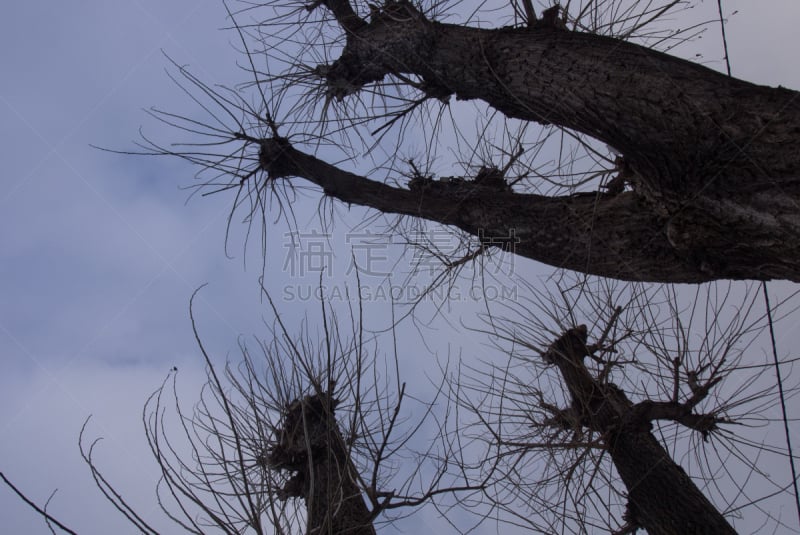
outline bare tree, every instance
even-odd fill
[[[396,354],[383,364],[374,351],[377,341],[364,331],[359,313],[351,309],[344,321],[323,304],[319,342],[307,320],[299,336],[290,334],[277,313],[272,331],[255,356],[241,343],[243,359],[236,365],[227,362],[222,373],[198,338],[209,380],[192,412],[185,411],[173,372],[149,399],[144,412],[145,433],[163,476],[157,488],[158,505],[183,530],[190,533],[374,533],[382,523],[395,521],[394,513],[432,503],[454,522],[466,512],[476,515],[475,525],[490,520],[543,533],[633,533],[642,528],[652,534],[733,533],[738,519],[781,533],[797,527],[779,513],[791,493],[791,479],[781,475],[787,451],[764,438],[782,423],[775,408],[799,392],[796,377],[775,392],[770,355],[751,355],[753,342],[770,323],[751,287],[742,295],[733,283],[697,287],[695,295],[683,298],[671,287],[562,279],[555,289],[527,287],[528,299],[501,307],[486,316],[482,332],[495,347],[484,366],[467,354],[457,370],[442,369],[446,387],[425,403],[411,399],[398,377]],[[101,491],[142,533],[158,533],[125,501],[122,484],[107,481],[93,457],[98,440],[86,443],[81,433],[81,450]],[[408,401],[421,407],[423,417],[408,421]],[[421,437],[418,432],[432,418],[435,433]],[[48,521],[57,521],[38,508]]]
[[[374,340],[366,339],[359,310],[353,310],[340,322],[337,314],[323,303],[321,339],[314,341],[313,328],[306,322],[298,335],[290,334],[273,305],[276,319],[268,340],[259,342],[259,351],[254,355],[241,343],[242,361],[219,370],[194,331],[206,364],[208,381],[197,404],[190,413],[182,406],[176,385],[177,373],[171,373],[159,389],[150,396],[144,408],[145,433],[162,475],[157,488],[158,502],[165,514],[186,532],[263,533],[288,533],[375,534],[375,526],[394,520],[394,511],[423,504],[441,495],[481,491],[481,485],[465,482],[463,476],[448,474],[448,466],[458,463],[459,452],[446,440],[447,413],[438,411],[435,425],[442,430],[433,441],[422,441],[427,449],[415,450],[409,442],[420,427],[433,417],[438,395],[425,404],[415,400],[397,378],[397,354],[385,361],[375,353]],[[120,484],[107,481],[92,456],[98,441],[86,442],[81,432],[81,451],[104,495],[143,533],[158,533],[122,497]],[[408,404],[416,405],[416,418],[410,420]],[[414,456],[414,464],[401,463],[404,456]]]
[[[451,379],[451,397],[475,417],[470,425],[462,425],[462,434],[485,446],[482,458],[499,460],[484,497],[510,521],[543,532],[598,532],[631,533],[642,527],[649,533],[735,533],[731,522],[743,517],[765,529],[797,529],[796,522],[781,518],[780,507],[791,500],[792,477],[778,477],[768,466],[786,466],[786,451],[764,439],[779,430],[776,408],[782,403],[774,383],[772,357],[752,355],[752,343],[768,324],[756,286],[744,293],[729,284],[697,288],[695,295],[681,297],[672,288],[622,285],[599,281],[562,286],[558,291],[529,287],[530,298],[486,318],[488,329],[483,329],[507,358],[482,366],[472,363]],[[798,393],[795,379],[785,389],[790,397]],[[591,325],[578,324],[582,317]]]
[[[434,415],[437,431],[431,436],[414,436],[422,423],[402,422],[401,404],[409,398],[393,369],[376,370],[376,357],[368,351],[360,321],[349,338],[342,338],[336,315],[323,309],[322,343],[313,344],[306,323],[301,336],[291,337],[280,320],[256,359],[242,346],[244,360],[221,376],[204,350],[210,380],[193,414],[183,414],[174,381],[171,394],[162,386],[147,402],[144,428],[163,475],[158,500],[165,512],[188,532],[203,533],[213,526],[225,532],[375,533],[375,522],[392,521],[392,510],[431,504],[444,507],[453,521],[465,512],[477,515],[475,525],[490,519],[540,532],[633,533],[642,528],[651,534],[733,533],[737,520],[781,531],[794,528],[778,511],[791,495],[791,480],[772,472],[786,462],[786,450],[763,440],[781,422],[774,412],[784,399],[774,388],[772,359],[748,354],[754,341],[769,324],[753,285],[744,292],[729,283],[698,287],[694,295],[682,298],[673,288],[563,279],[556,291],[527,287],[530,298],[487,314],[482,332],[496,347],[485,366],[465,357],[458,370],[442,369],[448,389],[423,405],[427,419]],[[101,490],[142,531],[153,532],[103,477],[92,458],[92,445],[82,448]],[[799,393],[795,378],[784,385],[787,399]],[[165,397],[173,397],[176,420],[167,418]],[[394,457],[412,459],[399,473]],[[174,436],[188,441],[189,448],[176,443]],[[433,405],[450,405],[436,415]]]
[[[166,146],[145,138],[144,152],[182,157],[201,166],[200,185],[207,192],[235,190],[235,210],[244,208],[246,222],[265,221],[271,202],[290,223],[303,180],[321,190],[324,209],[331,198],[403,217],[390,223],[390,230],[405,236],[424,219],[450,226],[462,245],[457,254],[444,254],[420,240],[408,239],[441,259],[446,273],[500,246],[556,267],[631,281],[698,282],[720,279],[797,279],[797,179],[800,163],[791,147],[800,125],[800,102],[795,91],[757,86],[662,52],[692,39],[693,33],[665,27],[666,16],[692,6],[689,2],[582,1],[542,8],[526,0],[503,7],[481,2],[468,10],[465,2],[415,3],[403,0],[376,5],[344,0],[319,0],[312,3],[277,2],[247,7],[230,16],[245,53],[249,81],[235,91],[209,87],[183,67],[176,81],[204,107],[203,118],[152,110],[155,117],[208,140],[207,145]],[[538,351],[558,370],[566,405],[555,405],[538,390],[516,402],[548,416],[534,425],[543,433],[572,432],[577,438],[567,448],[609,457],[625,488],[611,483],[612,469],[598,469],[620,501],[627,501],[626,525],[605,521],[604,527],[630,532],[642,526],[652,533],[732,532],[728,521],[679,466],[651,429],[654,422],[671,421],[709,440],[729,419],[722,404],[706,412],[700,410],[732,370],[727,351],[689,366],[681,327],[674,330],[673,347],[663,342],[665,328],[657,322],[622,328],[638,335],[630,363],[610,357],[621,341],[609,336],[624,310],[610,305],[582,318],[572,315],[559,318],[558,329],[538,323]],[[524,347],[534,347],[531,329],[521,338],[491,315],[491,332]],[[477,130],[467,131],[458,116],[468,100],[482,115]],[[506,400],[514,391],[489,383],[481,392]],[[624,388],[608,381],[615,369],[636,378]],[[596,520],[576,513],[561,516],[585,528]],[[642,389],[635,371],[649,376],[657,391]],[[659,308],[648,298],[634,307],[640,313]],[[732,328],[723,346],[732,347],[743,331]],[[515,497],[526,484],[519,477],[508,492]],[[581,322],[598,323],[608,322],[592,335]],[[669,299],[664,305],[679,323],[680,313]],[[437,162],[448,149],[456,154],[445,165]],[[508,443],[504,435],[491,434],[497,447]],[[644,364],[643,350],[656,361],[655,369]],[[483,18],[492,8],[495,22],[490,28]],[[425,138],[421,151],[406,139]],[[613,510],[606,498],[597,511]],[[575,497],[573,511],[587,507]],[[466,405],[481,415],[479,403]],[[760,391],[745,399],[763,400]]]
[[[343,0],[286,1],[246,6],[230,17],[243,49],[248,80],[236,89],[211,87],[180,66],[175,80],[203,110],[203,117],[153,110],[152,115],[195,136],[187,144],[166,146],[145,138],[144,152],[182,157],[201,166],[199,186],[206,192],[235,191],[231,220],[242,209],[246,223],[267,225],[267,217],[284,217],[291,226],[304,183],[321,198],[320,215],[328,221],[335,200],[405,217],[389,222],[389,229],[404,236],[424,219],[450,226],[463,247],[441,258],[446,273],[501,247],[556,267],[630,281],[699,282],[722,279],[798,279],[798,153],[793,149],[800,127],[800,102],[795,91],[757,86],[661,52],[691,38],[693,34],[663,27],[666,15],[688,6],[689,2],[575,1],[563,6],[534,6],[529,0],[465,10],[466,3],[390,1],[380,5]],[[367,362],[360,328],[348,344],[326,326],[322,348],[292,340],[282,323],[264,352],[270,381],[259,383],[259,364],[246,353],[241,369],[226,367],[227,390],[206,353],[210,383],[196,416],[178,415],[195,464],[189,465],[171,441],[163,415],[163,386],[151,399],[145,429],[164,476],[161,493],[176,500],[173,518],[188,531],[202,532],[207,521],[227,532],[254,530],[373,533],[377,515],[453,493],[464,507],[485,516],[498,510],[502,521],[549,532],[732,533],[736,518],[792,487],[762,469],[763,457],[786,459],[787,451],[759,442],[745,427],[781,421],[766,414],[785,400],[764,377],[774,363],[743,360],[750,341],[771,319],[754,312],[752,293],[736,301],[727,290],[700,288],[692,306],[682,308],[674,290],[579,281],[554,293],[529,284],[530,300],[500,315],[489,309],[485,331],[508,361],[485,368],[470,364],[450,378],[450,397],[459,410],[455,432],[440,426],[441,448],[424,450],[437,467],[421,493],[411,491],[421,474],[416,472],[399,489],[381,483],[379,474],[390,453],[404,387],[389,389],[396,405],[386,404],[380,387],[361,388]],[[481,112],[478,128],[467,132],[458,116],[467,101]],[[148,528],[95,471],[109,498],[142,529]],[[490,28],[481,17],[495,7],[509,14]],[[764,507],[765,523],[783,530],[789,524]],[[729,470],[731,458],[747,469],[743,479]],[[443,170],[437,159],[450,148],[455,156]],[[408,139],[424,139],[422,153],[416,152]]]
[[[539,19],[530,0],[505,6],[444,0],[419,4],[403,0],[377,5],[359,1],[319,0],[311,3],[288,0],[245,6],[233,19],[245,52],[251,95],[207,86],[183,69],[189,91],[209,114],[202,117],[154,111],[159,118],[200,136],[182,148],[154,143],[147,148],[159,154],[177,154],[205,167],[205,184],[213,190],[234,189],[251,222],[268,207],[269,191],[283,197],[282,208],[288,211],[303,180],[321,189],[325,198],[444,224],[472,236],[477,247],[513,239],[516,253],[556,267],[633,281],[697,282],[721,279],[799,279],[798,156],[794,148],[800,125],[800,100],[796,91],[755,85],[662,52],[692,38],[691,32],[668,29],[666,16],[692,5],[682,1],[583,0],[552,7]],[[469,106],[477,106],[485,118],[475,131],[465,130],[460,115]],[[489,28],[483,17],[490,13],[498,23]]]

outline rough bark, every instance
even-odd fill
[[[720,534],[736,534],[734,530],[678,464],[668,454],[651,432],[651,420],[658,411],[653,411],[651,403],[633,405],[622,391],[611,384],[598,382],[589,372],[582,361],[588,356],[586,326],[580,326],[569,330],[553,343],[543,356],[546,361],[557,366],[571,395],[573,405],[569,410],[580,424],[601,436],[617,471],[628,491],[628,504],[627,519],[630,524],[644,528],[651,535]],[[683,410],[674,414],[677,420],[690,414],[691,410],[688,404]]]
[[[357,484],[358,474],[339,431],[334,414],[335,401],[328,393],[317,393],[294,401],[286,408],[277,443],[269,454],[268,465],[273,469],[290,471],[293,475],[278,493],[278,499],[300,498],[304,500],[308,511],[306,532],[310,535],[326,534],[333,535],[375,535],[372,516],[363,498],[360,486]]]
[[[686,403],[679,412],[654,410],[652,402],[633,404],[621,390],[612,384],[598,382],[589,372],[582,360],[590,354],[586,342],[586,326],[582,325],[567,331],[550,346],[543,356],[546,362],[556,364],[573,399],[570,411],[581,425],[603,437],[605,446],[628,492],[628,506],[627,519],[630,524],[644,528],[652,535],[737,533],[703,494],[680,466],[671,458],[651,432],[651,419],[662,416],[680,421],[690,415],[701,421],[704,416],[691,414],[692,402]]]
[[[565,126],[605,142],[623,154],[630,190],[623,193],[553,197],[484,190],[478,194],[450,191],[411,192],[374,183],[303,154],[279,139],[263,140],[271,155],[280,155],[285,167],[274,176],[298,175],[322,186],[327,194],[348,202],[454,225],[469,232],[519,238],[516,253],[551,265],[626,280],[677,282],[696,282],[719,279],[800,279],[800,151],[795,150],[800,133],[800,93],[786,89],[764,87],[728,77],[707,68],[620,40],[549,27],[482,29],[432,22],[405,2],[389,3],[368,22],[342,14],[347,43],[338,61],[318,68],[332,98],[342,98],[390,74],[417,75],[431,98],[481,99],[509,117]],[[329,0],[325,4],[336,14],[345,12],[344,2]]]

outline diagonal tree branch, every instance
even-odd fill
[[[431,186],[410,190],[390,186],[341,169],[295,148],[284,138],[261,139],[261,165],[271,178],[301,177],[321,187],[325,194],[347,203],[370,207],[382,212],[414,216],[457,227],[475,236],[484,237],[495,243],[503,239],[510,240],[515,253],[553,266],[626,280],[655,280],[677,282],[701,282],[720,276],[731,278],[753,278],[753,260],[764,266],[760,276],[798,279],[797,266],[787,260],[800,254],[798,243],[784,243],[782,249],[787,256],[780,264],[766,265],[763,257],[748,258],[748,265],[733,264],[710,267],[703,264],[713,260],[714,251],[698,252],[677,250],[670,239],[669,225],[677,226],[677,218],[671,221],[655,213],[649,204],[633,192],[617,194],[580,194],[556,197],[516,193],[480,186],[468,177],[455,186],[443,186],[431,180]],[[731,236],[717,243],[717,250],[732,251]]]
[[[557,366],[570,393],[573,412],[578,414],[581,424],[601,436],[616,468],[628,491],[628,507],[627,520],[653,534],[662,535],[681,533],[736,533],[733,529],[683,470],[668,454],[651,432],[650,417],[686,417],[679,415],[678,404],[645,402],[633,405],[622,391],[610,384],[601,384],[594,379],[584,365],[583,359],[588,356],[586,325],[581,325],[567,330],[549,346],[542,356],[544,360]],[[685,513],[675,516],[675,509]]]
[[[519,253],[554,265],[623,279],[694,282],[724,278],[787,279],[800,280],[800,222],[800,154],[794,148],[800,127],[800,93],[782,88],[770,88],[731,78],[699,65],[617,39],[551,27],[485,29],[430,21],[408,1],[390,2],[366,24],[349,33],[339,60],[317,68],[331,98],[343,99],[392,74],[402,80],[412,75],[423,80],[419,86],[431,98],[481,99],[510,118],[550,123],[584,133],[609,145],[624,155],[624,165],[633,194],[592,203],[596,224],[584,219],[585,207],[578,208],[582,225],[546,227],[551,238],[565,228],[583,232],[582,247],[566,247],[560,255],[536,253]],[[561,198],[554,201],[555,211],[576,205]],[[502,201],[516,217],[516,202],[509,197]],[[611,223],[611,241],[599,227]],[[558,237],[559,245],[573,245],[570,238]],[[635,255],[652,257],[653,261],[630,259]],[[565,222],[561,216],[538,223]],[[625,264],[612,269],[613,261]]]

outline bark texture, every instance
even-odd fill
[[[652,403],[632,404],[620,389],[609,383],[602,383],[593,378],[582,361],[588,356],[586,326],[580,326],[569,330],[553,343],[542,358],[557,366],[571,395],[572,405],[569,410],[574,421],[600,435],[619,475],[628,490],[628,523],[643,528],[651,535],[719,534],[736,534],[734,530],[678,464],[674,462],[651,432],[651,419],[658,411],[652,411]],[[691,415],[691,408],[687,404],[680,413],[685,417]],[[702,415],[694,415],[701,421]]]
[[[278,499],[300,498],[304,500],[308,511],[306,532],[310,535],[375,535],[371,512],[367,507],[358,484],[358,474],[339,431],[334,414],[336,401],[327,393],[319,393],[296,400],[287,407],[283,419],[283,427],[279,431],[279,439],[269,455],[268,462],[270,468],[289,471],[293,474],[278,494]]]
[[[431,98],[481,99],[509,117],[554,124],[582,132],[612,146],[623,155],[628,190],[617,194],[604,193],[549,197],[478,187],[467,176],[464,188],[408,190],[385,186],[329,165],[277,138],[262,140],[265,169],[273,168],[272,176],[301,176],[323,187],[327,195],[387,212],[406,214],[456,226],[476,235],[515,236],[516,253],[554,266],[627,280],[675,282],[698,282],[719,279],[785,279],[800,281],[800,130],[800,93],[782,88],[769,88],[730,78],[702,66],[623,41],[551,27],[482,29],[431,22],[407,2],[389,2],[368,21],[361,20],[339,0],[324,3],[339,20],[348,41],[338,61],[318,67],[332,98],[343,98],[391,74],[416,75]]]

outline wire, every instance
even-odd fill
[[[798,491],[798,480],[794,458],[785,400],[782,377],[778,358],[774,327],[766,280],[762,282],[762,288],[764,296],[770,336],[773,356],[773,362],[776,374],[780,403],[788,453],[792,477],[792,483],[794,492],[795,504],[798,517],[798,521],[800,524],[800,494]],[[725,20],[723,15],[722,0],[717,0],[719,16],[727,73],[730,78],[731,74],[731,68],[725,28]]]
[[[724,56],[726,64],[728,76],[731,76],[731,67],[729,59],[728,48],[725,27],[725,22],[723,16],[722,4],[722,0],[718,0],[718,9],[724,50]]]
[[[762,281],[762,287],[764,295],[772,347],[774,364],[776,375],[785,434],[791,470],[795,501],[798,517],[800,523],[800,495],[798,492],[797,476],[790,434],[781,373],[778,359],[773,322],[766,281]]]

